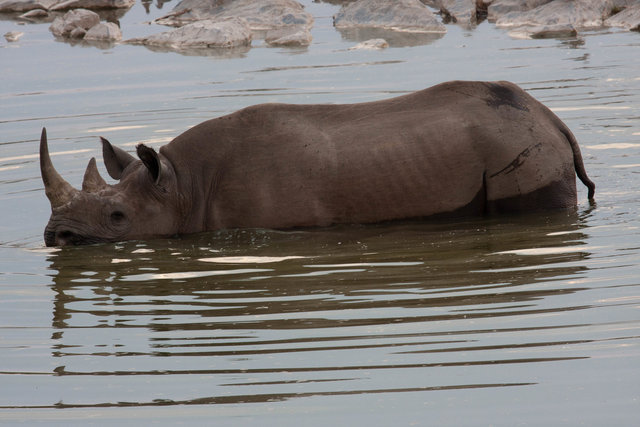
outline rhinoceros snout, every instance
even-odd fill
[[[56,234],[55,231],[50,230],[46,229],[44,234],[44,238],[45,244],[47,247],[56,246],[56,242],[55,237]]]
[[[55,246],[59,246],[76,245],[85,243],[86,239],[82,236],[72,231],[63,229],[59,229],[55,230],[47,228],[44,234],[44,238],[46,246],[50,247]]]

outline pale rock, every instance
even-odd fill
[[[443,0],[420,0],[421,2],[422,3],[426,5],[435,9],[439,9],[441,4],[441,1]]]
[[[613,9],[619,11],[628,7],[640,4],[640,0],[608,0],[612,3]]]
[[[477,22],[477,7],[476,0],[439,0],[439,7],[442,13],[450,18],[454,22],[460,25],[468,27],[475,25]]]
[[[524,39],[560,38],[574,37],[578,34],[576,30],[572,25],[566,24],[558,24],[560,25],[540,26],[534,26],[522,27],[509,31],[509,36],[513,38]]]
[[[379,38],[377,39],[373,39],[367,40],[349,48],[349,50],[379,50],[384,49],[389,47],[389,43],[384,39]]]
[[[122,34],[120,29],[117,24],[110,22],[106,22],[104,23],[100,23],[92,27],[88,30],[84,36],[84,40],[90,41],[109,42],[114,42],[122,40]]]
[[[136,44],[140,44],[148,46],[159,46],[169,48],[173,50],[190,49],[221,48],[230,48],[250,45],[252,38],[252,32],[246,20],[239,18],[229,18],[221,21],[207,20],[199,21],[168,31],[146,37],[127,40],[127,43]]]
[[[75,9],[79,8],[95,10],[100,9],[129,9],[135,2],[135,0],[63,0],[48,9],[52,11],[61,11]]]
[[[87,32],[87,30],[83,28],[78,27],[76,28],[75,28],[69,33],[67,37],[71,39],[80,39],[84,38],[84,37]]]
[[[62,17],[58,17],[54,20],[49,29],[55,36],[62,37],[69,37],[73,30],[79,28],[85,31],[96,25],[100,22],[100,18],[97,13],[84,9],[75,9],[65,13]]]
[[[11,31],[4,34],[4,38],[9,42],[15,42],[19,40],[24,34],[24,32],[16,31]]]
[[[495,22],[500,17],[510,12],[518,12],[529,11],[552,1],[553,0],[496,0],[490,4],[487,9],[487,19],[491,22]]]
[[[0,13],[25,12],[36,9],[42,9],[47,10],[60,0],[0,0]]]
[[[24,13],[17,18],[33,21],[46,18],[49,17],[49,12],[43,9],[33,9],[29,11]]]
[[[309,29],[313,26],[314,19],[312,15],[305,11],[302,5],[294,0],[242,0],[226,1],[204,0],[183,0],[175,6],[172,13],[156,20],[156,22],[164,25],[179,26],[199,20],[219,20],[229,18],[242,18],[246,20],[252,30],[264,31],[293,26],[302,27]]]
[[[604,19],[611,14],[613,7],[613,0],[555,0],[542,5],[534,9],[522,12],[509,12],[503,15],[496,20],[496,26],[501,27],[537,26],[570,25],[578,29],[583,28],[592,28],[604,26]]]
[[[612,27],[621,27],[630,30],[636,31],[640,31],[640,2],[637,3],[626,8],[620,12],[612,16],[605,20],[605,24]]]
[[[292,27],[289,27],[270,30],[265,33],[265,42],[272,46],[286,46],[290,47],[301,46],[307,46],[311,44],[312,40],[311,32],[307,28],[299,26]]]
[[[358,0],[352,3],[344,4],[338,14],[334,15],[334,26],[341,29],[350,28],[378,28],[396,31],[422,33],[446,33],[446,28],[425,5],[418,0]]]

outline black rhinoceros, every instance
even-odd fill
[[[94,158],[88,164],[81,191],[73,188],[54,170],[48,152],[46,132],[43,128],[40,149],[41,173],[53,212],[44,234],[47,246],[141,239],[229,228],[285,228],[323,226],[339,223],[371,223],[391,220],[525,211],[574,207],[577,203],[576,174],[588,188],[588,197],[592,201],[595,187],[586,174],[578,143],[566,125],[546,107],[512,83],[451,81],[417,92],[377,102],[339,105],[261,104],[198,124],[156,151],[142,144],[137,146],[138,159],[103,139],[103,157],[110,176],[120,182],[110,186],[99,176]]]

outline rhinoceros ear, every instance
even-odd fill
[[[125,151],[117,147],[112,146],[110,142],[104,138],[100,137],[102,143],[104,163],[110,176],[114,179],[120,179],[125,168],[132,162],[137,159]]]
[[[139,144],[136,148],[138,156],[143,163],[149,171],[151,175],[154,182],[158,183],[160,178],[161,172],[161,163],[157,153],[152,148],[148,147],[143,144]]]

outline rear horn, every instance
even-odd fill
[[[100,175],[97,168],[95,158],[91,158],[85,172],[83,181],[82,186],[82,191],[89,192],[97,192],[103,189],[108,186],[104,180]]]

